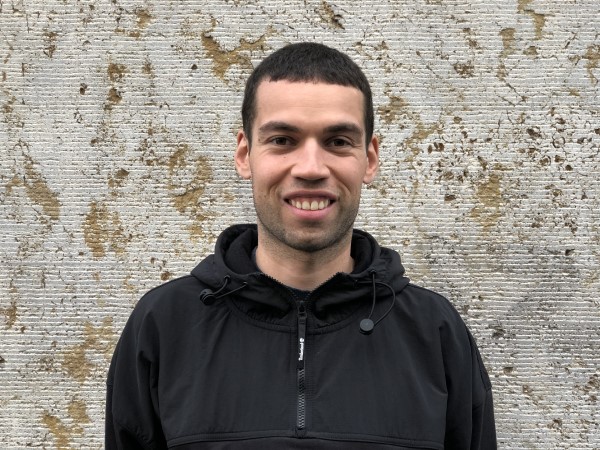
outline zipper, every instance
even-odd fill
[[[305,372],[305,351],[306,325],[307,315],[305,301],[300,301],[298,304],[298,347],[297,370],[297,419],[296,424],[297,432],[303,432],[306,426],[306,395]]]

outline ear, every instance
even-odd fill
[[[374,134],[367,148],[367,167],[363,179],[363,183],[367,184],[371,183],[374,179],[378,171],[379,161],[379,142],[377,137]]]
[[[243,130],[239,130],[237,134],[237,145],[234,160],[235,158],[235,162],[236,170],[240,176],[244,179],[250,179],[251,175],[250,160],[249,161],[250,153],[250,147],[246,136]]]

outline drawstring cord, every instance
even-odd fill
[[[216,300],[242,289],[246,287],[247,283],[245,282],[239,287],[227,292],[223,292],[230,281],[230,278],[227,274],[223,279],[223,284],[215,291],[209,288],[203,289],[199,296],[200,300],[206,305],[210,305],[215,304]]]
[[[360,325],[360,332],[367,335],[372,333],[374,327],[386,317],[390,313],[394,306],[396,299],[395,293],[393,288],[389,284],[375,280],[376,272],[377,271],[373,270],[369,273],[371,274],[372,289],[373,293],[371,310],[367,318],[361,320]],[[376,292],[377,285],[384,286],[388,288],[392,294],[392,301],[389,308],[386,311],[378,320],[374,322],[371,318],[374,312],[377,297]]]

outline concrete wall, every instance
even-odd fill
[[[103,435],[104,381],[113,347],[134,303],[148,288],[186,273],[211,250],[218,232],[230,223],[254,220],[249,185],[236,177],[232,162],[243,83],[252,66],[268,53],[291,41],[315,40],[339,47],[361,63],[373,84],[382,149],[381,175],[366,191],[358,224],[401,253],[412,280],[447,295],[460,311],[478,341],[494,385],[500,448],[515,449],[600,449],[598,394],[600,383],[600,96],[600,3],[596,0],[405,0],[274,0],[142,1],[120,0],[0,0],[0,448],[102,448]]]

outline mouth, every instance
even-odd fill
[[[288,199],[287,202],[289,204],[293,207],[297,209],[312,211],[322,210],[328,207],[333,201],[327,198],[308,198],[300,198]]]

